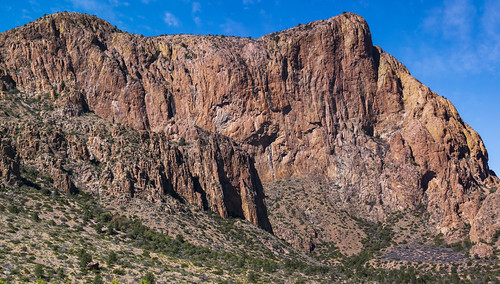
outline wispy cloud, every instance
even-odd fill
[[[198,2],[193,2],[192,5],[192,11],[193,15],[195,13],[201,12],[201,4]]]
[[[484,29],[488,34],[493,35],[500,36],[500,3],[499,1],[487,0],[485,3],[484,10],[484,14],[482,18],[482,25]]]
[[[471,34],[473,26],[473,21],[470,20],[475,18],[476,12],[474,5],[468,0],[462,0],[454,1],[446,0],[442,7],[438,7],[430,11],[429,15],[424,21],[424,28],[433,32],[438,32],[447,38],[458,38],[465,41]]]
[[[127,8],[130,4],[129,2],[117,0],[109,0],[109,3],[113,6],[117,7],[122,6],[126,6]]]
[[[130,4],[124,1],[110,0],[67,0],[72,6],[74,10],[82,11],[90,14],[94,14],[109,21],[113,24],[118,25],[122,28],[128,29],[121,19],[125,16],[115,10],[120,6],[127,6]]]
[[[470,73],[479,74],[483,72],[500,71],[500,1],[487,0],[481,5],[474,6],[473,0],[461,0],[455,1],[445,0],[442,5],[430,11],[424,20],[421,31],[429,40],[419,44],[408,51],[408,59],[414,71],[427,76],[439,75],[443,73],[450,73],[466,75]]]
[[[69,0],[75,8],[79,8],[83,9],[87,11],[96,11],[100,8],[103,8],[105,4],[104,2],[100,2],[93,0],[82,0],[84,1],[76,0]]]
[[[262,1],[260,0],[243,0],[243,4],[245,5],[256,4],[254,3],[259,3]]]
[[[202,21],[200,16],[199,15],[202,11],[201,5],[200,2],[196,2],[196,1],[192,3],[192,19],[197,26],[200,27],[202,26]]]
[[[485,1],[484,14],[481,20],[481,27],[485,32],[483,40],[483,44],[479,45],[482,52],[486,56],[485,59],[491,62],[497,62],[500,66],[500,2],[498,1],[488,0],[490,1]]]
[[[32,15],[31,17],[31,12],[26,9],[22,9],[22,14],[21,18],[29,21],[33,20]]]
[[[224,34],[228,35],[245,36],[249,34],[247,29],[242,23],[235,21],[231,19],[226,19],[224,23],[220,25],[221,28],[224,33]]]
[[[164,22],[169,26],[179,26],[180,23],[178,19],[171,13],[167,11],[164,16]]]
[[[202,26],[202,22],[200,17],[193,17],[193,20],[198,27]]]

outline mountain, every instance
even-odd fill
[[[488,155],[480,136],[462,120],[452,104],[415,79],[401,63],[372,43],[369,27],[361,16],[349,13],[253,39],[222,36],[167,35],[149,38],[124,32],[94,16],[64,12],[43,17],[26,25],[0,34],[0,86],[2,101],[0,163],[2,182],[7,187],[26,185],[59,189],[71,194],[87,193],[108,201],[132,204],[138,199],[161,205],[170,197],[180,204],[190,204],[200,209],[216,212],[222,217],[242,218],[286,241],[296,249],[320,255],[329,249],[326,243],[333,244],[348,256],[363,251],[363,239],[370,238],[363,224],[396,224],[401,233],[407,224],[394,219],[399,214],[414,216],[421,224],[422,234],[442,238],[449,244],[470,239],[479,255],[495,255],[500,246],[498,239],[499,180],[488,167]]]

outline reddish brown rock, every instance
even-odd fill
[[[481,190],[499,183],[488,167],[486,149],[478,134],[462,121],[453,105],[413,78],[404,66],[380,48],[373,46],[368,26],[362,17],[348,13],[326,20],[303,25],[255,40],[226,37],[177,35],[148,38],[121,32],[100,19],[82,14],[61,13],[44,17],[25,26],[0,34],[0,71],[3,90],[16,87],[26,93],[41,93],[82,94],[71,102],[79,109],[90,110],[111,122],[126,124],[138,129],[165,133],[173,140],[185,139],[192,145],[189,151],[160,145],[163,164],[145,167],[155,175],[153,181],[197,204],[203,204],[225,216],[242,216],[255,223],[260,206],[255,202],[260,181],[270,181],[291,176],[325,178],[341,190],[332,191],[333,198],[352,214],[374,220],[384,219],[388,212],[425,207],[438,232],[444,232],[450,240],[463,237],[468,224],[478,223],[477,219],[489,192]],[[115,180],[113,192],[133,195],[136,187],[144,187],[144,165],[137,162],[138,168],[113,167],[103,179]],[[99,161],[111,150],[96,137],[88,143],[89,155]],[[193,133],[197,128],[231,138],[222,144],[215,137],[206,144],[196,141]],[[24,143],[19,146],[31,149],[37,144]],[[492,232],[481,232],[479,237],[487,238]],[[197,189],[198,182],[203,189],[201,194]]]
[[[61,169],[56,168],[52,168],[52,177],[54,184],[55,188],[69,194],[74,194],[78,192],[71,179],[69,173],[68,173]]]
[[[497,191],[487,196],[482,203],[481,206],[475,215],[471,225],[470,238],[474,242],[484,241],[488,243],[493,243],[495,234],[499,235],[500,229],[500,219],[498,215],[498,211],[500,207],[500,195]],[[494,245],[497,249],[500,248],[498,241]]]
[[[15,150],[11,145],[10,140],[6,139],[0,137],[0,182],[4,182],[7,184],[11,185],[15,184],[19,181],[20,177],[19,158]]]
[[[482,258],[489,257],[493,255],[493,251],[492,247],[486,244],[482,243],[478,243],[472,247],[469,252],[470,255],[472,256],[476,256],[480,258]]]
[[[97,262],[91,262],[86,265],[86,269],[90,271],[95,271],[100,269],[100,267],[99,262],[95,261]]]

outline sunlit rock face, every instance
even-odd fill
[[[148,38],[119,31],[106,22],[88,15],[61,13],[48,16],[0,35],[0,76],[2,90],[16,88],[27,94],[54,93],[79,99],[72,99],[73,103],[111,122],[128,125],[138,130],[164,133],[168,139],[190,143],[190,149],[160,145],[161,164],[151,177],[161,184],[166,179],[172,191],[190,202],[209,208],[225,216],[239,216],[269,230],[261,183],[290,177],[326,179],[332,184],[331,193],[339,207],[354,215],[373,220],[382,220],[391,212],[408,209],[426,211],[437,232],[442,232],[451,240],[462,238],[472,228],[470,237],[475,240],[491,238],[500,225],[498,219],[490,220],[485,212],[499,208],[490,188],[499,185],[498,178],[488,169],[486,149],[479,135],[461,119],[454,106],[415,79],[402,64],[378,47],[373,46],[368,25],[360,16],[349,13],[254,39],[214,36],[172,35]],[[126,181],[120,187],[121,191],[132,192],[137,185]],[[487,223],[496,228],[484,231],[481,224]],[[152,165],[143,165],[149,171]]]

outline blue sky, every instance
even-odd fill
[[[500,0],[486,0],[482,1],[462,0],[431,1],[427,0],[381,1],[355,0],[351,1],[319,0],[286,1],[280,0],[234,0],[230,1],[174,0],[167,1],[155,0],[126,1],[112,0],[56,0],[48,1],[18,0],[14,1],[0,0],[1,12],[0,32],[22,25],[43,15],[65,10],[93,14],[108,21],[122,30],[147,36],[181,33],[204,34],[224,34],[257,38],[263,35],[312,21],[329,18],[347,11],[356,13],[364,17],[370,26],[374,44],[380,46],[407,66],[412,75],[436,92],[452,101],[465,121],[479,132],[488,149],[491,168],[500,175]]]

